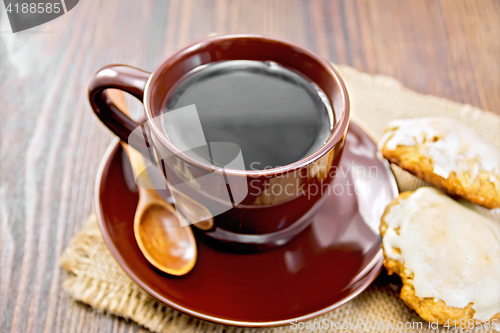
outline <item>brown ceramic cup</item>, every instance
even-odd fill
[[[340,76],[328,61],[304,47],[284,40],[258,35],[227,35],[208,38],[186,47],[167,58],[151,73],[123,65],[112,65],[102,68],[92,79],[89,89],[89,101],[95,113],[105,125],[123,140],[127,141],[155,163],[168,181],[171,191],[181,194],[177,198],[188,197],[205,207],[212,213],[214,222],[210,229],[203,231],[206,235],[221,242],[259,248],[265,248],[284,244],[310,224],[321,201],[334,177],[342,154],[349,122],[349,100],[345,86]],[[273,61],[301,73],[321,88],[332,107],[334,115],[329,138],[323,146],[313,153],[289,165],[265,170],[240,170],[215,166],[192,157],[171,143],[157,120],[171,90],[185,74],[198,67],[209,63],[230,60]],[[104,91],[109,88],[120,89],[138,98],[144,105],[146,120],[144,124],[136,123],[120,111],[111,101]],[[183,211],[182,204],[174,195],[177,208]]]

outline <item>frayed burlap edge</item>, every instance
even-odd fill
[[[89,266],[98,249],[102,250],[104,241],[95,216],[91,215],[87,220],[82,230],[72,238],[69,245],[62,255],[60,265],[69,273],[67,278],[62,285],[70,296],[76,300],[88,304],[97,310],[132,320],[155,332],[229,332],[242,332],[242,328],[220,325],[196,319],[181,313],[165,305],[148,294],[130,280],[127,284],[111,283],[96,279],[86,274],[85,268]],[[105,254],[111,256],[110,252]]]

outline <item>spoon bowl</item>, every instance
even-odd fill
[[[182,218],[171,205],[162,200],[155,199],[148,195],[141,194],[137,212],[134,219],[134,234],[138,245],[145,258],[158,269],[169,274],[179,276],[187,273],[195,266],[197,255],[197,250],[195,240],[192,231],[189,226],[182,227],[180,219]]]

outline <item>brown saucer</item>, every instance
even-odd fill
[[[122,151],[117,139],[109,147],[101,164],[96,186],[96,209],[99,222],[105,241],[119,264],[134,282],[154,297],[175,309],[198,318],[223,324],[241,326],[269,326],[286,325],[295,320],[300,321],[317,316],[340,306],[360,293],[377,277],[382,265],[381,239],[378,229],[380,218],[386,205],[396,197],[398,192],[395,180],[387,162],[377,158],[377,146],[357,125],[351,123],[339,171],[329,194],[324,199],[323,205],[311,226],[286,244],[273,250],[249,254],[238,254],[219,250],[212,244],[208,245],[198,238],[199,254],[197,264],[190,273],[181,277],[174,277],[163,274],[153,268],[142,255],[136,243],[133,233],[133,223],[135,210],[138,200],[137,190],[129,179],[130,167],[122,155]],[[357,195],[348,183],[357,185]],[[339,195],[343,187],[345,194]]]

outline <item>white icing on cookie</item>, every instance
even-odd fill
[[[474,319],[485,321],[500,311],[500,224],[486,218],[471,210],[466,208],[434,188],[422,187],[390,209],[384,220],[388,227],[383,238],[383,243],[386,256],[404,264],[405,268],[414,274],[412,283],[418,297],[442,300],[449,306],[464,308],[472,301],[475,312]],[[395,248],[399,249],[401,253],[396,252]]]
[[[422,154],[432,160],[434,173],[447,180],[451,172],[456,172],[457,176],[467,171],[471,177],[471,181],[475,179],[480,170],[493,172],[500,176],[500,151],[476,133],[472,129],[453,119],[444,117],[430,117],[424,118],[398,120],[391,122],[381,141],[381,147],[385,144],[386,148],[391,151],[400,146],[411,146],[420,145]],[[500,185],[498,177],[490,177],[489,181]]]

